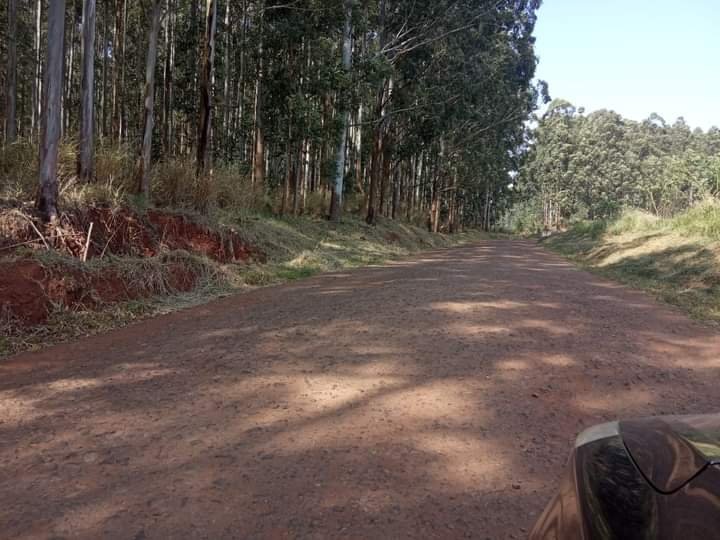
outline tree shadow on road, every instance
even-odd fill
[[[21,538],[57,536],[81,537],[334,538],[522,538],[555,488],[576,433],[591,424],[615,418],[670,413],[716,412],[720,401],[711,384],[719,372],[720,335],[637,293],[580,271],[529,243],[500,241],[454,250],[439,250],[406,262],[316,278],[227,299],[87,340],[12,359],[0,367],[0,420],[0,536]]]

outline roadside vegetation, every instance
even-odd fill
[[[185,210],[152,210],[132,206],[132,200],[120,200],[111,209],[85,200],[73,213],[64,213],[65,242],[46,247],[40,232],[30,226],[32,213],[16,207],[0,207],[0,232],[5,242],[0,260],[0,291],[3,301],[0,317],[0,356],[100,332],[144,318],[204,303],[216,298],[254,288],[309,277],[318,273],[376,264],[404,257],[418,251],[455,245],[482,237],[482,233],[471,231],[448,235],[431,233],[425,228],[380,217],[373,226],[358,217],[347,214],[336,224],[318,216],[285,217],[247,211],[220,211],[203,215]],[[89,240],[91,256],[83,262],[83,251],[71,251],[76,244],[83,248],[87,239],[87,229],[72,229],[72,223],[87,222],[90,216],[106,216],[111,227],[106,230],[95,224],[95,237]],[[182,224],[182,245],[178,248],[167,228],[159,229],[148,215],[163,217],[163,223]],[[234,240],[236,256],[225,250],[221,257],[211,241],[216,236]],[[144,238],[144,243],[134,243],[133,236]],[[162,238],[156,249],[152,237]],[[79,236],[79,242],[69,242],[73,236]]]
[[[520,170],[513,184],[513,206],[503,217],[503,227],[522,235],[540,237],[544,245],[603,275],[651,292],[664,301],[679,306],[696,318],[720,322],[720,130],[714,127],[707,130],[691,129],[681,117],[670,124],[655,113],[642,122],[627,119],[612,111],[602,110],[586,114],[584,110],[564,100],[554,100],[529,134],[529,145]]]
[[[482,236],[477,232],[462,232],[458,226],[453,235],[433,233],[426,224],[427,214],[395,219],[380,214],[371,226],[362,217],[363,198],[345,198],[346,213],[337,221],[327,220],[330,193],[327,189],[307,197],[302,214],[278,214],[274,194],[247,185],[221,168],[216,172],[213,190],[200,191],[193,170],[176,161],[159,164],[151,173],[154,205],[133,193],[132,159],[124,148],[98,147],[95,161],[98,178],[91,184],[79,182],[74,170],[75,148],[71,142],[59,146],[59,218],[52,227],[45,227],[31,201],[36,185],[37,149],[27,141],[18,141],[0,150],[0,356],[110,329],[149,316],[169,312],[254,287],[276,284],[329,271],[382,263],[422,250],[454,245]],[[163,199],[173,204],[159,205]]]
[[[720,201],[709,199],[671,218],[661,218],[639,210],[627,210],[615,219],[577,222],[566,231],[551,235],[542,241],[544,245],[595,272],[628,285],[650,292],[662,301],[678,306],[697,319],[720,323]]]
[[[616,219],[625,209],[638,209],[663,219],[671,219],[695,207],[707,198],[720,196],[720,129],[714,127],[707,130],[693,129],[681,118],[669,123],[655,113],[641,122],[627,119],[612,111],[602,110],[588,114],[564,100],[554,100],[529,135],[529,146],[513,188],[513,208],[505,217],[505,225],[522,232],[535,232],[561,230],[580,220],[599,221]]]
[[[451,234],[433,234],[419,216],[416,220],[394,220],[380,214],[373,225],[366,224],[356,206],[363,200],[346,199],[347,213],[337,222],[327,221],[328,191],[307,199],[303,215],[280,215],[273,210],[273,197],[251,189],[221,191],[223,175],[218,172],[215,190],[199,193],[192,169],[168,162],[152,171],[153,197],[174,202],[174,206],[152,206],[132,192],[131,157],[117,148],[99,148],[95,160],[101,178],[90,184],[79,183],[73,172],[74,152],[72,144],[62,144],[59,153],[60,186],[59,201],[62,211],[54,227],[46,229],[29,201],[36,184],[33,145],[17,142],[0,150],[2,179],[0,197],[0,356],[105,331],[140,319],[208,302],[212,299],[254,288],[308,277],[318,273],[382,263],[424,250],[455,245],[484,236],[473,230]],[[198,202],[206,209],[202,213],[195,208]]]

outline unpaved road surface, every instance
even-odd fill
[[[134,539],[197,538],[371,538],[523,538],[554,490],[576,433],[590,424],[619,417],[669,413],[703,413],[720,411],[720,334],[643,295],[585,273],[527,241],[493,241],[470,247],[431,252],[404,262],[321,277],[252,292],[39,353],[19,356],[0,363],[0,538],[111,538]]]

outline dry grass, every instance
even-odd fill
[[[597,273],[651,293],[664,302],[680,307],[696,319],[720,323],[720,238],[715,227],[719,221],[718,204],[710,201],[672,219],[664,220],[635,211],[601,227],[584,225],[545,240],[544,245]]]

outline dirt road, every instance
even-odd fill
[[[669,413],[700,413],[720,411],[720,335],[645,296],[580,271],[529,242],[497,241],[470,247],[432,252],[405,262],[325,276],[245,294],[40,353],[23,355],[0,363],[0,538],[159,538],[376,538],[522,538],[553,491],[576,432],[591,424],[616,417]]]

